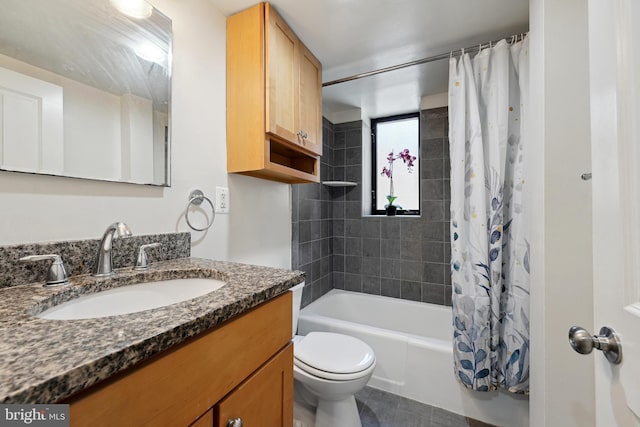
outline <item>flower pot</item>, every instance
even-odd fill
[[[396,216],[397,208],[396,206],[392,205],[388,205],[386,208],[386,215],[389,216]]]

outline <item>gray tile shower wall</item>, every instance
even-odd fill
[[[331,188],[319,184],[302,184],[292,185],[292,268],[306,272],[306,283],[302,299],[302,307],[306,305],[332,289],[332,281],[333,261],[331,255],[333,250],[332,245]],[[334,157],[333,138],[333,124],[323,118],[323,154],[321,158],[320,175],[322,181],[333,180],[333,161]]]
[[[100,243],[100,239],[83,240],[23,244],[7,246],[0,246],[0,288],[15,286],[45,280],[51,261],[22,262],[18,259],[28,255],[47,254],[59,254],[62,258],[69,276],[91,273]],[[191,236],[188,232],[133,236],[127,238],[114,238],[112,251],[114,268],[120,268],[135,265],[138,248],[143,244],[158,242],[161,246],[148,249],[150,262],[190,257]]]
[[[303,306],[318,298],[329,290],[335,288],[443,305],[451,305],[449,222],[450,189],[449,184],[449,170],[448,121],[447,107],[421,111],[421,141],[420,172],[422,193],[420,217],[399,216],[393,217],[362,215],[362,159],[363,123],[359,121],[334,125],[325,119],[323,123],[323,137],[322,180],[345,180],[359,183],[356,187],[340,187],[328,188],[319,184],[293,185],[293,242],[292,267],[307,272],[307,282],[312,285],[303,296]],[[322,269],[323,264],[330,270]],[[329,247],[328,253],[322,250]],[[325,234],[328,229],[330,238]]]

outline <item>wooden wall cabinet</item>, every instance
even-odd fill
[[[293,346],[291,342],[291,292],[286,293],[182,344],[166,351],[64,402],[70,404],[70,426],[173,426],[226,427],[229,418],[241,417],[246,425],[254,425],[290,427],[293,423]]]
[[[319,158],[322,153],[321,64],[297,37],[269,3],[261,3],[227,18],[227,141],[228,171],[280,181],[293,183],[304,182],[319,182]]]

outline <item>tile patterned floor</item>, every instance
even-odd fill
[[[491,427],[491,425],[475,420],[412,400],[366,386],[362,391],[356,394],[356,399],[363,427]]]

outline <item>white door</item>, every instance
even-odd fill
[[[64,153],[63,140],[63,87],[1,67],[0,68],[0,168],[7,170],[59,174],[63,172]]]
[[[601,352],[595,351],[587,357],[595,357],[596,403],[596,427],[621,426],[640,426],[640,25],[640,0],[589,0],[589,26],[592,170],[593,210],[594,317],[593,334],[597,334],[601,326],[609,326],[619,334],[622,345],[622,360],[620,364],[613,364],[607,361]]]

